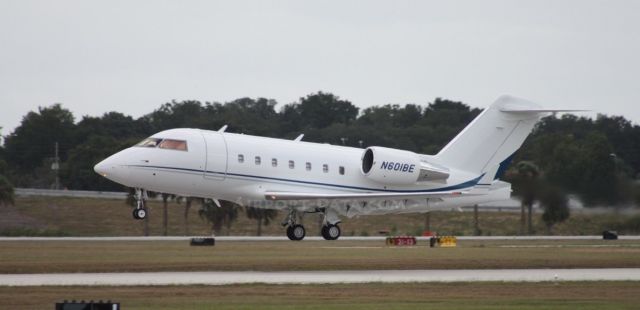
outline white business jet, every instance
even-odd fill
[[[211,199],[220,207],[219,200],[232,201],[244,206],[285,210],[289,212],[283,222],[290,240],[302,240],[306,233],[300,217],[306,213],[319,213],[323,218],[322,236],[329,241],[340,237],[339,215],[350,217],[362,214],[378,214],[424,212],[444,208],[452,208],[510,199],[511,185],[498,179],[505,170],[514,153],[521,145],[539,119],[551,112],[569,111],[544,109],[532,102],[508,96],[502,96],[479,115],[436,155],[425,155],[403,150],[374,146],[363,149],[302,141],[303,134],[293,140],[278,139],[225,132],[226,126],[217,131],[181,128],[162,131],[131,147],[114,154],[96,165],[93,169],[102,176],[131,188],[136,188],[138,204],[132,213],[135,219],[145,219],[147,212],[145,205],[146,190]]]

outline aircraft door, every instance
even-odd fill
[[[208,179],[225,180],[227,169],[227,149],[226,142],[222,133],[214,132],[207,132],[203,131],[203,134],[206,146],[206,160],[204,178]]]

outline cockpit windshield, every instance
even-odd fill
[[[154,138],[147,138],[135,145],[141,147],[146,147],[155,148],[159,144],[162,139]]]
[[[164,139],[159,143],[159,148],[166,149],[171,149],[176,150],[187,151],[187,145],[186,141],[182,140]]]
[[[187,142],[183,140],[168,139],[154,138],[148,138],[135,145],[141,147],[158,148],[184,151],[188,150],[187,146]]]

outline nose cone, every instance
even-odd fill
[[[105,162],[108,160],[103,160],[94,166],[94,171],[98,174],[104,177],[108,176],[107,175],[107,165]]]
[[[124,184],[127,180],[129,176],[129,172],[126,166],[126,156],[124,156],[119,152],[105,159],[94,166],[94,171],[102,176],[118,183]]]

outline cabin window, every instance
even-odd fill
[[[345,170],[344,166],[339,166],[339,173],[340,175],[344,175],[345,174]]]
[[[328,164],[323,164],[323,171],[324,173],[328,173],[329,169]]]
[[[295,164],[293,160],[289,160],[289,167],[290,169],[294,169],[295,168]]]
[[[187,151],[187,142],[183,140],[165,139],[163,139],[158,145],[159,148],[164,149],[178,150],[183,151]]]
[[[272,167],[277,167],[278,163],[277,159],[276,158],[272,158],[271,164],[272,162]]]
[[[259,156],[255,156],[255,163],[256,165],[260,165],[261,163],[261,157]]]
[[[243,163],[244,161],[244,155],[240,154],[238,154],[238,161],[239,163]]]
[[[137,144],[136,145],[136,146],[143,147],[147,147],[154,148],[159,144],[162,139],[156,138],[147,138]]]
[[[310,162],[306,162],[306,170],[309,171],[312,169],[312,166]]]

